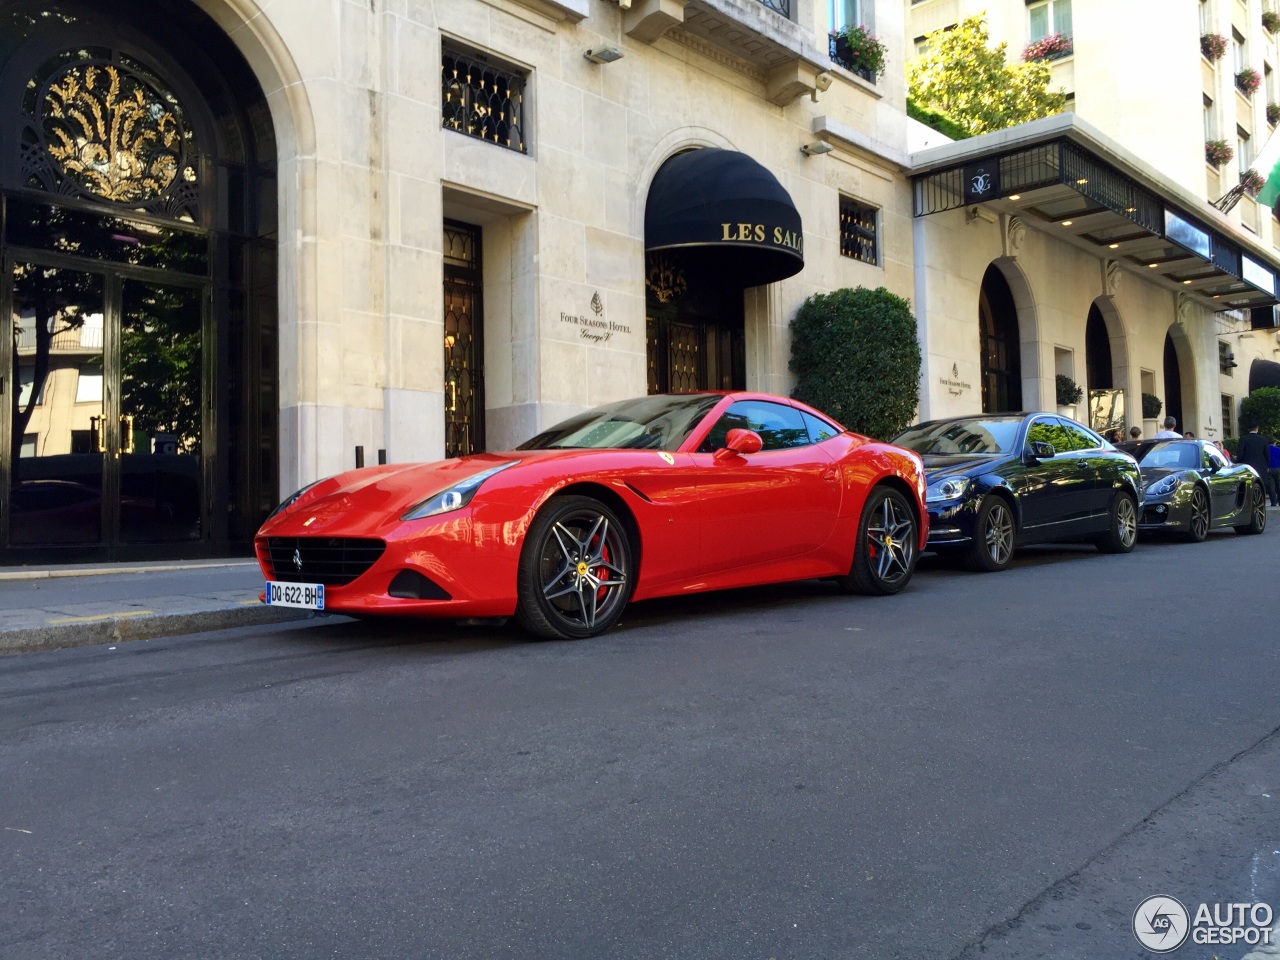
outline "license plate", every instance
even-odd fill
[[[316,584],[286,583],[274,582],[266,580],[265,602],[270,605],[317,610],[324,610],[324,585]]]

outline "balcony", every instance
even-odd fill
[[[624,31],[635,40],[652,43],[665,36],[759,79],[766,87],[766,98],[777,105],[785,105],[816,89],[816,77],[828,68],[827,53],[815,45],[812,24],[802,24],[791,18],[800,11],[796,0],[635,0],[624,18]]]

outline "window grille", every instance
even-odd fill
[[[520,71],[496,65],[480,55],[469,55],[445,46],[442,57],[442,124],[444,128],[494,143],[522,153],[527,153],[523,115],[523,104],[527,77]]]

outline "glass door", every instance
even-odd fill
[[[104,464],[106,451],[104,373],[105,277],[101,274],[24,262],[11,263],[13,346],[9,399],[9,543],[16,546],[99,543],[106,534],[104,515]]]
[[[126,278],[121,281],[119,351],[119,409],[112,411],[116,436],[109,438],[109,450],[119,452],[118,538],[123,542],[200,540],[203,524],[202,509],[204,430],[204,366],[202,289]]]

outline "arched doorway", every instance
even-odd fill
[[[1114,384],[1112,354],[1109,333],[1104,319],[1098,306],[1095,302],[1090,308],[1086,328],[1086,351],[1087,385],[1089,391],[1113,389]]]
[[[1171,331],[1166,334],[1163,351],[1164,395],[1164,405],[1160,420],[1171,416],[1176,420],[1179,432],[1187,430],[1183,407],[1183,390],[1178,349]]]
[[[981,349],[981,383],[983,412],[1021,411],[1022,407],[1021,349],[1017,311],[1011,287],[998,267],[992,263],[986,270],[981,289],[979,302]]]
[[[788,278],[803,269],[803,231],[800,217],[785,189],[771,172],[741,151],[707,146],[674,154],[657,171],[649,189],[645,212],[647,355],[648,392],[653,393],[710,389],[741,389],[746,386],[745,289]]]
[[[1108,297],[1100,297],[1091,304],[1086,323],[1086,388],[1089,401],[1088,424],[1100,433],[1110,429],[1125,430],[1128,418],[1128,350],[1124,328],[1113,301]]]
[[[275,177],[276,149],[265,98],[245,60],[212,20],[193,5],[141,0],[38,2],[0,2],[0,119],[17,135],[0,142],[0,191],[4,228],[0,241],[0,315],[11,316],[16,336],[0,344],[0,371],[9,371],[11,389],[0,429],[0,555],[7,562],[218,555],[244,551],[278,495],[278,381]]]

